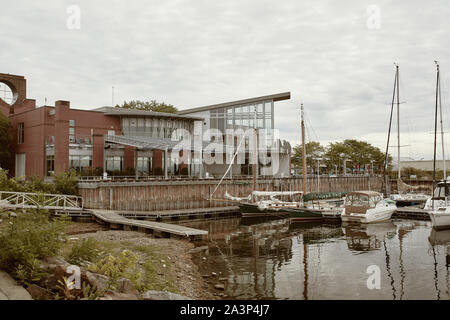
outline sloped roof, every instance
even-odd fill
[[[106,115],[115,116],[147,116],[156,117],[173,118],[191,120],[204,120],[200,117],[190,116],[181,115],[173,113],[168,113],[151,111],[134,109],[121,108],[111,107],[103,107],[95,109],[95,111],[102,112]]]

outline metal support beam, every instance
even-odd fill
[[[168,179],[168,148],[166,147],[164,151],[164,169],[165,179]]]

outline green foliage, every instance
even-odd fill
[[[136,264],[139,258],[139,255],[128,250],[123,250],[117,255],[112,255],[110,254],[93,264],[88,267],[89,270],[96,273],[102,274],[109,277],[109,281],[108,285],[111,290],[117,289],[118,280],[123,277],[131,280],[135,286],[137,285],[142,275],[138,268]]]
[[[306,162],[307,167],[314,168],[314,172],[318,162],[314,160],[323,156],[325,152],[325,148],[319,143],[321,142],[312,141],[305,144]],[[298,145],[293,148],[293,152],[292,161],[293,165],[299,168],[302,168],[302,145]]]
[[[0,169],[0,190],[5,191],[24,191],[24,186],[19,182],[16,179],[12,178],[10,179],[8,176],[8,171],[3,169]]]
[[[54,182],[56,192],[62,194],[72,195],[76,195],[78,194],[78,190],[77,186],[78,184],[78,180],[75,171],[71,170],[70,172],[63,172],[55,174],[53,184]]]
[[[158,112],[171,113],[177,113],[178,110],[173,105],[162,103],[157,102],[154,100],[148,101],[134,100],[128,101],[130,102],[124,101],[125,102],[121,105],[117,105],[114,107],[119,108],[134,109],[150,111]]]
[[[331,143],[326,147],[321,146],[319,142],[311,141],[313,142],[306,143],[306,150],[307,166],[316,171],[317,167],[317,161],[314,161],[315,158],[323,158],[324,160],[320,162],[327,165],[328,171],[333,170],[333,172],[337,166],[339,172],[343,172],[344,160],[348,159],[347,164],[347,168],[355,168],[358,164],[361,170],[366,165],[371,165],[371,160],[375,168],[378,168],[378,172],[381,172],[384,164],[385,154],[378,148],[364,141],[360,141],[353,139],[348,139],[341,142]],[[300,168],[302,167],[302,146],[300,145],[295,146],[293,151],[292,162],[295,167]],[[388,155],[388,171],[393,158]]]
[[[0,233],[0,268],[8,272],[21,283],[26,284],[37,281],[42,275],[39,269],[37,260],[42,258],[56,255],[63,244],[64,238],[64,221],[58,219],[53,221],[49,220],[48,214],[38,211],[23,214],[19,213],[17,218],[11,218],[9,227]]]
[[[99,251],[98,244],[93,238],[87,238],[89,239],[84,239],[80,241],[72,247],[71,251],[65,256],[66,261],[72,264],[77,265],[84,265],[88,262],[93,262],[99,255]]]
[[[11,130],[12,126],[8,118],[0,111],[0,147],[1,145],[0,152],[0,168],[10,168],[11,164],[11,159],[12,155],[11,153],[12,139]]]

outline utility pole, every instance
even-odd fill
[[[302,169],[303,173],[302,178],[302,184],[303,192],[305,195],[306,191],[306,179],[307,175],[306,168],[306,155],[305,138],[305,134],[304,117],[304,113],[303,104],[301,104],[301,121],[302,141]]]
[[[439,99],[440,118],[441,136],[442,151],[443,159],[443,179],[446,180],[446,167],[444,142],[444,138],[443,119],[442,112],[441,95],[440,76],[439,62],[435,61],[437,68],[437,80]]]

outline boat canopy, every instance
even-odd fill
[[[331,199],[340,198],[344,197],[347,193],[348,192],[312,192],[303,196],[303,201],[305,202],[314,200],[318,200]]]
[[[378,202],[382,200],[382,196],[380,193],[372,191],[356,191],[354,192],[349,192],[346,197],[345,204],[345,208],[346,214],[350,214],[351,212],[356,213],[364,213],[370,208],[374,208]]]

